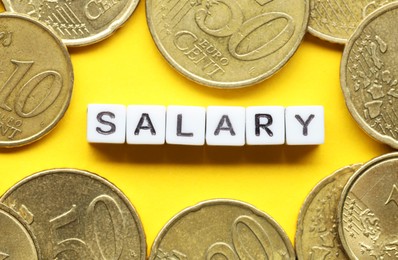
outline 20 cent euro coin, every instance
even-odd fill
[[[0,147],[9,147],[25,145],[39,139],[55,127],[68,108],[73,88],[73,70],[69,54],[64,44],[50,30],[40,23],[26,16],[4,13],[0,15],[0,136]]]
[[[295,254],[291,243],[282,229],[272,218],[248,204],[233,200],[218,199],[203,202],[186,209],[179,213],[167,223],[158,235],[152,247],[149,260],[174,259],[206,260],[224,259],[234,260],[243,259],[278,259],[291,260],[295,259]]]
[[[68,46],[85,46],[102,40],[109,36],[117,29],[126,22],[138,5],[139,0],[80,0],[76,1],[70,0],[2,0],[7,11],[9,11],[26,14],[33,18],[42,22],[56,33],[63,41]]]
[[[297,224],[296,240],[295,238],[297,258],[300,260],[313,260],[317,259],[330,260],[348,260],[340,241],[338,237],[337,212],[342,190],[349,179],[362,164],[357,164],[345,167],[338,170],[331,175],[327,177],[317,184],[307,197],[300,211]]]
[[[83,259],[87,260],[106,259],[119,259],[146,260],[146,242],[141,222],[136,211],[130,202],[120,190],[108,181],[92,173],[74,169],[54,169],[37,173],[22,180],[11,188],[1,197],[0,201],[19,213],[37,239],[38,245],[44,259]]]
[[[342,244],[346,252],[350,259],[370,260],[377,259],[397,259],[398,251],[398,227],[397,223],[398,217],[398,153],[390,153],[374,159],[365,164],[350,178],[342,193],[338,208],[339,226],[339,235]]]
[[[398,71],[397,67],[398,51],[398,45],[395,43],[398,36],[398,3],[393,3],[385,6],[370,15],[363,21],[350,39],[344,51],[341,63],[340,76],[341,85],[344,95],[346,104],[352,116],[364,131],[377,140],[398,149]]]
[[[146,3],[148,24],[154,40],[159,50],[172,66],[188,78],[204,85],[222,88],[235,88],[255,84],[276,73],[290,58],[295,52],[301,42],[307,27],[309,8],[308,0],[293,0],[288,2],[281,0],[173,0],[168,1],[148,0]]]

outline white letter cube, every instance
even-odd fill
[[[127,108],[127,123],[126,136],[128,144],[149,144],[153,145],[165,143],[166,117],[166,107],[159,105],[129,105]]]
[[[210,106],[207,108],[206,131],[206,144],[211,145],[242,146],[245,144],[245,116],[246,112],[244,107],[232,106]]]
[[[206,110],[204,107],[194,106],[167,106],[166,135],[166,142],[169,144],[192,145],[204,145],[205,141]]]
[[[126,108],[124,105],[108,104],[89,104],[87,111],[87,141],[91,143],[118,143],[120,144],[125,142],[126,135],[125,131],[126,119]]]
[[[252,106],[246,108],[246,143],[249,145],[279,145],[285,143],[285,108],[282,106]]]
[[[286,143],[289,145],[316,145],[324,143],[324,108],[321,106],[292,106],[286,108],[286,113],[285,117],[286,123]]]

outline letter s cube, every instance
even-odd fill
[[[87,110],[87,141],[91,143],[124,143],[126,138],[126,108],[124,105],[108,104],[89,104]]]

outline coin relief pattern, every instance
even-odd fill
[[[397,165],[397,160],[392,157],[396,155],[387,155],[381,159],[376,159],[358,171],[347,185],[343,193],[341,215],[340,234],[344,239],[343,244],[346,250],[351,256],[360,259],[396,259],[398,256],[398,246],[397,227],[396,222],[398,218],[398,192],[397,185],[398,175],[394,170]]]
[[[324,197],[317,198],[316,203],[317,206],[314,211],[310,220],[309,229],[303,230],[302,239],[302,243],[309,243],[310,239],[314,243],[308,251],[303,253],[303,259],[347,259],[344,253],[338,238],[337,213],[337,206],[344,184],[334,182],[323,190]],[[307,241],[303,238],[307,236]]]
[[[362,20],[372,12],[381,7],[389,3],[394,2],[394,0],[357,0],[353,1],[345,0],[312,0],[310,3],[310,10],[309,31],[320,38],[339,43],[345,43],[354,32]]]
[[[395,123],[398,119],[397,112],[397,108],[395,104],[398,97],[398,92],[396,89],[398,81],[390,69],[394,68],[387,68],[384,60],[388,59],[388,45],[380,36],[373,33],[371,29],[367,29],[357,41],[353,49],[348,65],[349,72],[352,72],[351,79],[353,82],[354,98],[358,98],[364,104],[359,110],[366,121],[370,126],[381,134],[390,136],[396,140],[398,136],[398,128],[395,127]]]
[[[30,227],[36,236],[44,259],[146,259],[145,243],[143,231],[137,214],[132,206],[122,193],[105,180],[89,173],[76,170],[60,169],[39,173],[21,182],[8,191],[0,200],[20,215]],[[35,194],[36,188],[45,185],[48,181],[52,183],[51,188],[47,187],[40,195]],[[38,200],[46,202],[46,208],[42,207]],[[76,186],[79,191],[84,186],[84,193],[77,192]]]
[[[3,0],[5,6],[7,10],[26,14],[42,22],[53,30],[69,46],[77,46],[86,45],[100,40],[106,37],[124,22],[132,13],[138,4],[138,0],[86,0],[82,1],[70,0]]]
[[[147,1],[148,22],[156,43],[168,60],[184,74],[190,78],[207,85],[248,84],[244,82],[267,77],[274,73],[290,57],[301,41],[302,34],[301,29],[306,23],[307,3],[299,3],[294,10],[290,6],[282,6],[281,0],[254,0],[236,1],[214,0],[171,0],[169,1]]]
[[[232,245],[225,242],[216,242],[209,246],[204,257],[208,260],[217,259],[217,257],[222,256],[229,260],[237,260],[249,258],[258,259],[285,259],[289,255],[287,251],[282,249],[278,250],[275,250],[269,237],[266,232],[256,220],[249,216],[242,215],[236,218],[231,228],[231,233]],[[174,257],[178,259],[189,259],[187,255],[177,250],[171,250],[171,252],[167,252],[159,247],[158,253],[155,258],[157,260],[170,260]],[[263,249],[261,253],[252,256],[250,251],[247,245]],[[242,243],[242,238],[249,238],[246,243]]]
[[[62,117],[68,107],[73,85],[73,72],[69,55],[65,47],[55,35],[51,34],[40,24],[25,17],[17,17],[9,14],[0,16],[1,21],[0,30],[0,146],[14,146],[26,144],[39,138],[51,130]]]
[[[224,259],[234,260],[247,259],[295,259],[294,251],[289,240],[273,220],[263,213],[259,212],[247,204],[229,200],[213,200],[203,202],[193,207],[184,210],[169,221],[158,235],[152,247],[149,259],[156,260],[167,260],[178,259],[182,260],[193,259],[205,259],[209,260]]]
[[[345,96],[347,105],[354,117],[363,128],[371,135],[380,141],[384,141],[396,148],[398,138],[398,107],[397,103],[398,95],[398,82],[396,66],[394,61],[398,51],[395,46],[395,38],[392,36],[396,30],[396,23],[390,22],[398,13],[395,8],[369,20],[363,26],[362,30],[355,35],[350,46],[345,52],[342,65],[342,86]]]
[[[0,225],[1,229],[0,244],[0,260],[6,259],[9,260],[17,259],[36,260],[40,259],[40,254],[38,250],[38,245],[35,237],[30,231],[28,227],[21,217],[11,209],[0,203]]]

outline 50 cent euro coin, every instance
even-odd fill
[[[146,0],[147,21],[154,40],[159,50],[170,64],[185,76],[201,84],[221,88],[236,88],[255,84],[269,77],[278,71],[288,61],[298,48],[307,29],[309,6],[308,0],[293,0],[288,2],[281,0],[175,0],[168,1]]]

